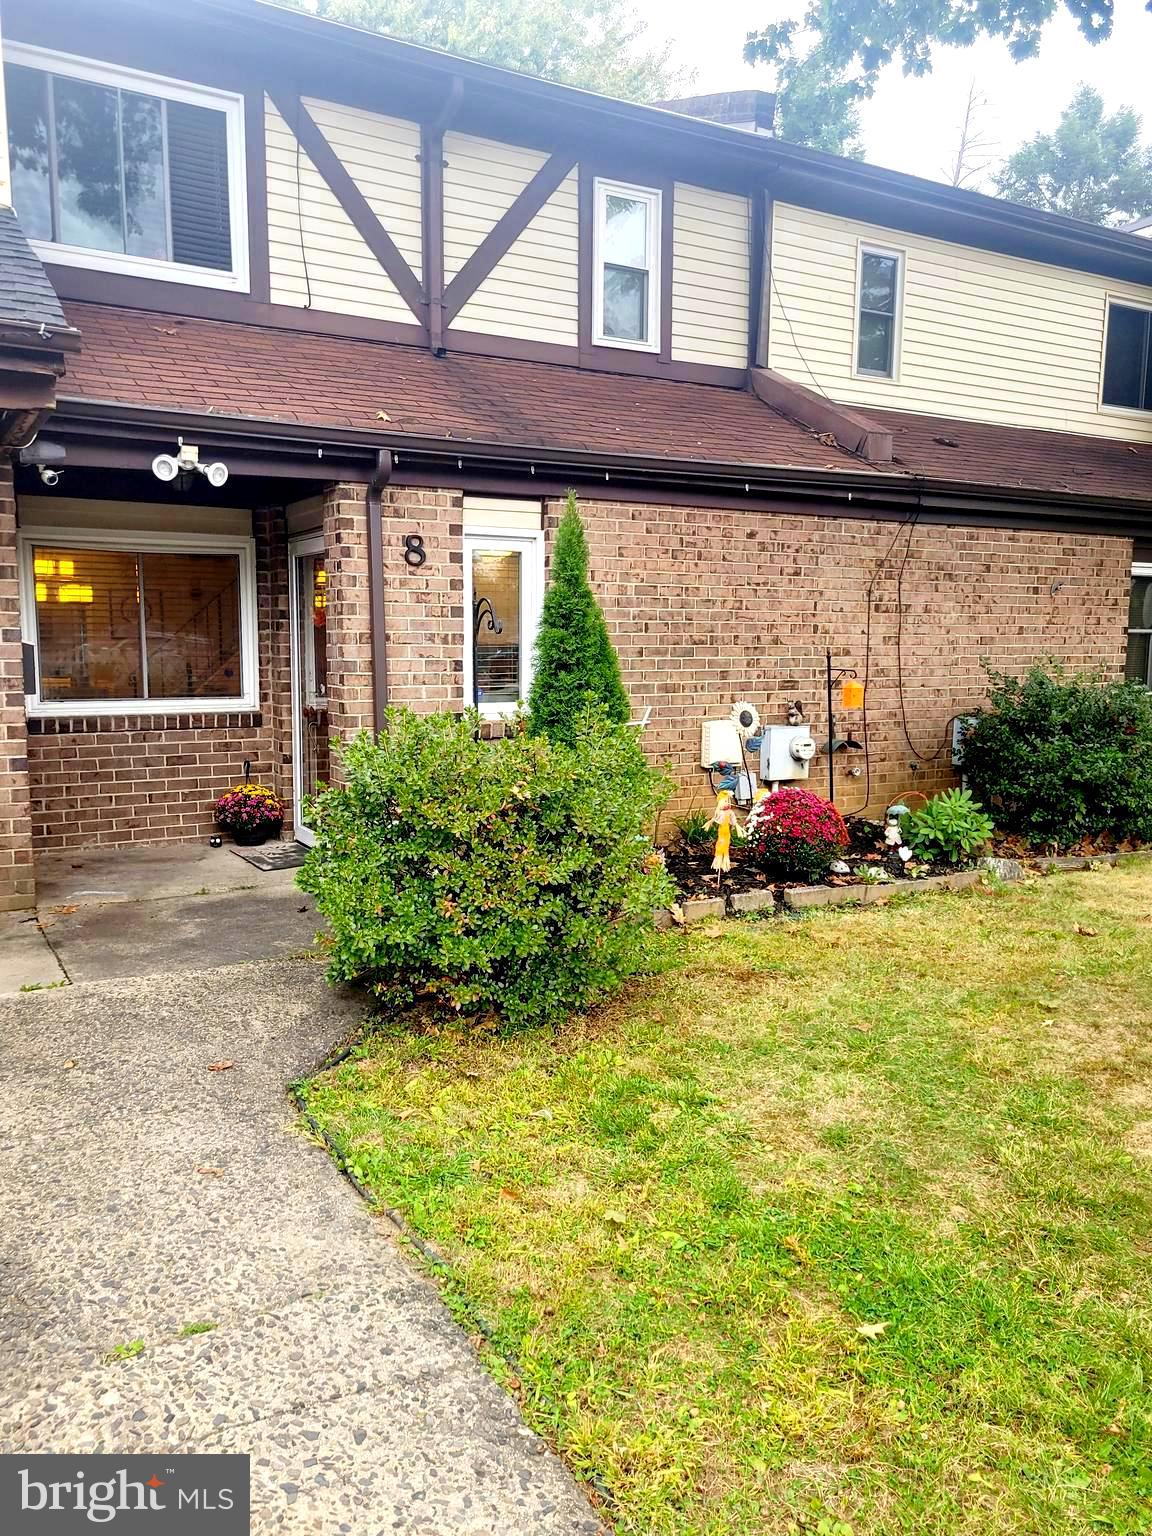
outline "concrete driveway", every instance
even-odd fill
[[[295,1121],[284,1087],[356,1024],[357,1007],[329,991],[315,960],[294,959],[80,984],[0,999],[0,1264],[0,1451],[236,1450],[252,1454],[253,1527],[369,1536],[377,1532],[591,1535],[602,1525],[558,1460],[525,1428],[513,1403],[488,1377],[437,1295]],[[136,1340],[142,1352],[108,1363],[107,1356]]]

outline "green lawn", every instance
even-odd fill
[[[947,1536],[1152,1531],[1152,869],[1146,863],[990,891],[774,921],[721,924],[666,940],[662,969],[614,1005],[550,1036],[474,1037],[448,1028],[377,1033],[350,1061],[307,1086],[310,1107],[361,1179],[453,1261],[444,1291],[461,1316],[491,1328],[485,1357],[575,1469],[610,1489],[618,1532]]]

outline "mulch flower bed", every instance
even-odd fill
[[[777,892],[802,885],[807,882],[783,880],[778,873],[763,868],[750,859],[740,841],[734,841],[731,852],[732,869],[722,877],[719,887],[712,866],[713,849],[711,841],[703,846],[675,845],[665,850],[666,867],[683,897],[689,899],[772,890]],[[902,864],[893,850],[885,845],[882,825],[854,818],[847,823],[852,842],[841,856],[852,872],[846,875],[827,875],[823,883],[834,886],[860,885],[874,883],[854,872],[865,867],[887,872],[892,882],[910,886],[924,876],[951,872],[953,866],[916,859],[909,865]]]

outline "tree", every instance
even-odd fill
[[[774,22],[748,36],[744,53],[749,62],[763,60],[778,64],[797,56],[798,46],[813,40],[831,69],[850,71],[870,97],[882,67],[898,59],[907,75],[924,75],[931,70],[934,45],[968,46],[981,36],[1006,39],[1012,58],[1021,60],[1037,54],[1043,25],[1062,7],[1072,15],[1086,41],[1095,44],[1111,36],[1113,0],[884,0],[807,0],[802,18]]]
[[[860,126],[858,104],[864,93],[857,82],[848,78],[843,71],[830,68],[823,53],[817,48],[807,54],[781,61],[777,68],[776,136],[789,142],[840,155],[861,159],[864,149],[858,138]]]
[[[574,491],[570,491],[555,541],[550,584],[545,595],[536,643],[534,677],[529,699],[530,729],[555,741],[572,741],[578,713],[589,705],[602,705],[611,721],[623,723],[629,718],[630,706],[621,678],[619,663],[600,608],[589,583],[587,542]]]
[[[993,148],[993,143],[982,130],[981,120],[988,107],[987,99],[978,88],[975,76],[970,83],[963,116],[959,128],[956,154],[943,174],[953,187],[967,187],[987,169],[989,161],[988,151]]]
[[[690,77],[670,65],[671,43],[655,47],[646,41],[647,26],[630,5],[614,0],[286,0],[290,4],[321,16],[552,80],[640,102],[676,96],[690,83]]]
[[[1141,118],[1128,107],[1106,116],[1101,94],[1083,84],[1063,113],[1054,133],[1037,135],[1011,155],[995,179],[999,195],[1026,206],[1062,214],[1099,224],[1119,224],[1152,212],[1152,146],[1141,146]]]

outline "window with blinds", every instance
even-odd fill
[[[151,90],[146,77],[122,75],[103,66],[41,65],[33,51],[16,48],[3,66],[14,205],[28,238],[57,247],[52,259],[68,260],[66,253],[90,253],[94,264],[135,272],[180,267],[209,281],[237,275],[238,148],[241,138],[239,98],[158,83]]]
[[[23,551],[28,611],[24,617],[35,649],[35,707],[56,713],[102,706],[119,712],[161,703],[188,708],[239,707],[255,695],[254,598],[250,542],[234,538],[219,548],[141,547],[104,540],[89,542],[27,542]]]

